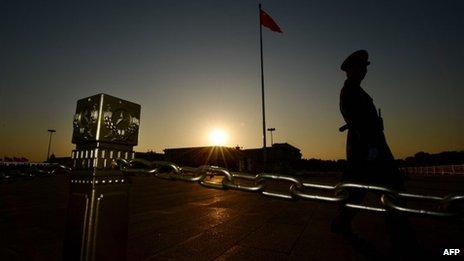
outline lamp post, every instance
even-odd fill
[[[51,148],[52,134],[57,131],[54,129],[48,129],[49,134],[50,133],[49,137],[49,141],[47,155],[47,161],[49,160],[50,150]]]
[[[274,128],[269,128],[267,129],[271,134],[271,147],[273,144],[273,131],[277,130]]]

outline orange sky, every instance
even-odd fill
[[[38,162],[46,158],[48,139],[47,129],[56,128],[52,150],[57,156],[69,156],[73,146],[71,142],[72,121],[77,100],[102,92],[141,104],[142,112],[138,151],[154,150],[159,152],[166,148],[211,145],[208,135],[214,127],[223,129],[229,136],[227,145],[253,148],[262,146],[258,22],[256,1],[181,1],[137,1],[125,3],[55,3],[51,5],[32,1],[22,4],[10,2],[5,6],[8,13],[0,15],[0,23],[6,26],[3,32],[0,65],[0,156],[24,156]],[[382,109],[387,138],[396,157],[401,158],[420,151],[437,152],[448,150],[464,150],[464,84],[462,67],[464,39],[463,1],[336,1],[287,1],[267,0],[263,6],[283,30],[283,34],[263,30],[266,90],[267,126],[276,128],[274,142],[287,142],[301,149],[304,158],[340,159],[345,157],[345,134],[337,131],[343,123],[338,107],[339,92],[345,77],[338,67],[347,55],[357,49],[367,49],[370,54],[369,72],[362,86],[372,96],[377,107]]]

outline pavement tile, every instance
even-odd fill
[[[2,245],[2,246],[0,249],[0,260],[17,261],[22,260],[21,256],[18,252],[18,251],[8,246]]]
[[[219,225],[235,226],[235,221],[237,218],[237,211],[227,208],[205,207],[201,208],[203,215],[200,217],[194,217],[187,219],[180,220],[172,225],[168,226],[153,231],[151,231],[141,238],[133,238],[133,242],[141,242],[139,241],[150,242],[142,245],[138,244],[131,244],[129,248],[149,248],[148,250],[141,253],[142,257],[146,257],[149,255],[153,255],[160,251],[183,243],[183,242],[199,235],[205,231]],[[187,218],[189,213],[184,213]],[[136,258],[133,260],[141,260]]]
[[[291,225],[304,226],[309,220],[312,215],[312,210],[311,208],[307,208],[307,206],[301,206],[297,204],[294,204],[287,207],[280,212],[268,219],[267,222],[272,223],[287,224]]]
[[[260,249],[246,247],[237,245],[231,248],[222,255],[216,259],[217,261],[234,260],[263,260],[276,261],[287,260],[290,258],[286,254],[278,252]]]
[[[297,239],[302,231],[301,226],[297,225],[293,225],[274,223],[266,223],[261,227],[256,230],[249,235],[242,241],[238,244],[241,246],[276,251],[284,253],[289,253]]]
[[[232,227],[238,227],[245,228],[251,230],[253,230],[264,225],[264,223],[269,217],[268,215],[252,213],[248,213],[246,212],[244,213],[239,215],[235,218],[226,222]]]
[[[244,237],[249,231],[246,229],[238,227],[232,227],[226,224],[227,225],[220,225],[208,230],[196,237],[190,239],[174,247],[168,249],[148,259],[149,260],[161,260],[165,259],[186,260],[211,260],[219,256],[234,245]]]
[[[316,209],[312,217],[295,246],[290,256],[294,260],[308,259],[321,260],[327,259],[332,260],[367,260],[380,258],[384,257],[385,249],[381,249],[384,245],[379,246],[371,243],[373,242],[378,243],[378,241],[373,241],[372,238],[378,238],[379,233],[384,235],[384,227],[383,223],[378,217],[375,221],[368,219],[360,218],[361,213],[356,216],[353,223],[353,229],[359,237],[352,239],[330,232],[330,224],[334,215],[328,216],[326,211],[319,211],[322,209]],[[383,238],[380,238],[383,242],[387,241]]]

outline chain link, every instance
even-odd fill
[[[240,173],[233,173],[226,169],[221,167],[204,165],[197,168],[185,167],[181,167],[173,163],[160,161],[150,162],[137,159],[128,161],[123,159],[118,159],[117,163],[120,167],[121,171],[129,173],[141,173],[152,174],[156,177],[168,179],[196,182],[203,186],[218,189],[231,189],[252,192],[257,192],[270,197],[293,200],[300,199],[337,203],[345,206],[351,208],[383,213],[388,211],[392,211],[423,216],[464,218],[464,212],[462,207],[464,204],[464,195],[450,195],[442,197],[399,192],[389,188],[376,185],[372,185],[343,182],[336,185],[323,184],[304,182],[296,177],[266,173],[251,175]],[[379,201],[381,207],[371,206],[350,202],[350,195],[357,193],[369,193],[380,194]],[[268,180],[288,182],[291,183],[287,193],[272,192],[265,189],[269,184]],[[404,199],[412,199],[432,203],[436,206],[434,210],[421,208],[420,207],[414,208],[403,204]],[[325,195],[313,192],[309,192],[315,190],[326,191]],[[222,176],[221,181],[216,181],[212,178],[218,176]],[[136,164],[145,166],[145,168],[135,168]],[[247,185],[240,182],[242,180],[252,184]],[[328,191],[331,195],[326,195]]]

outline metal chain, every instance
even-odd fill
[[[215,166],[204,165],[197,168],[185,167],[181,167],[173,163],[160,161],[151,162],[137,159],[128,161],[123,159],[118,159],[117,164],[123,172],[130,173],[140,173],[151,174],[159,178],[197,182],[203,186],[218,189],[231,189],[252,192],[257,192],[270,197],[294,200],[301,199],[337,203],[346,207],[374,212],[383,212],[392,211],[409,214],[438,217],[452,217],[460,219],[464,219],[464,212],[462,207],[464,202],[464,195],[448,195],[444,197],[415,194],[400,192],[382,186],[343,182],[336,185],[321,184],[304,182],[298,178],[290,176],[265,173],[255,175],[251,175],[240,173],[234,173],[224,168]],[[366,193],[368,192],[379,194],[379,201],[380,207],[366,205],[350,202],[350,193]],[[273,192],[266,190],[269,180],[282,181],[291,183],[287,193]],[[403,204],[404,199],[412,199],[435,203],[435,209],[414,208]],[[320,194],[313,192],[309,192],[312,190],[323,190],[333,195]],[[222,176],[221,181],[215,181],[211,178],[215,176]],[[240,184],[240,180],[247,181],[251,185]],[[135,168],[141,164],[145,168]]]

